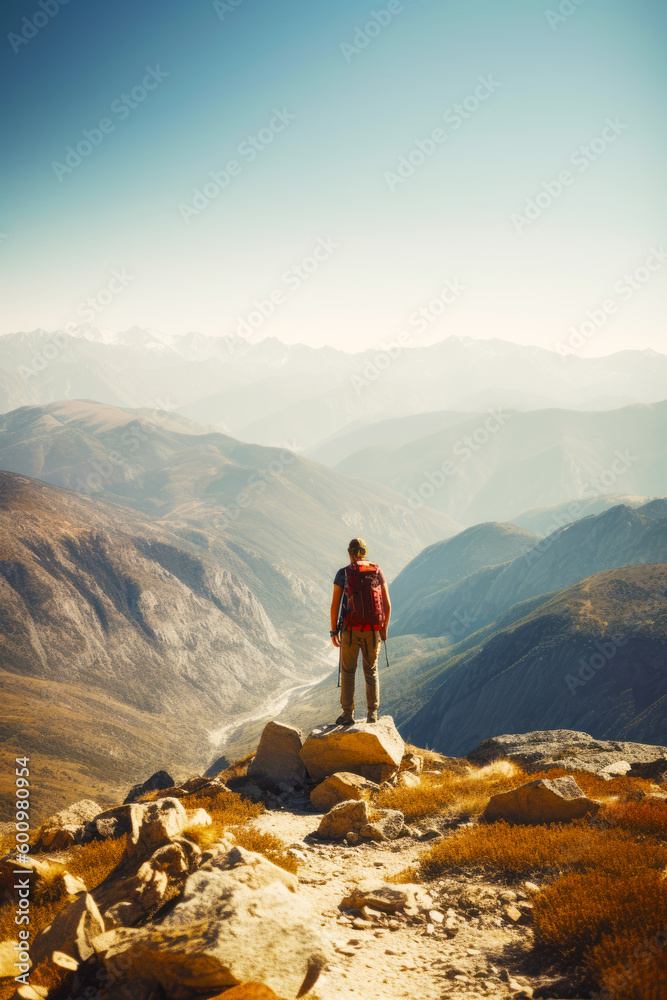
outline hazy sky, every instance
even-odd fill
[[[250,315],[258,335],[348,348],[372,345],[395,338],[422,307],[428,322],[411,326],[418,344],[453,334],[501,338],[552,347],[569,341],[591,311],[594,317],[576,349],[597,355],[624,347],[666,348],[664,324],[667,254],[650,254],[667,242],[664,184],[665,6],[658,0],[465,0],[379,0],[375,5],[357,0],[67,0],[9,0],[3,8],[2,92],[11,95],[3,132],[4,183],[0,217],[3,288],[0,332],[59,327],[88,318],[117,330],[137,325],[177,332],[231,333]],[[429,305],[449,279],[448,302]]]

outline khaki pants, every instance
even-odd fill
[[[353,713],[354,706],[355,677],[359,652],[361,651],[366,688],[366,698],[368,711],[377,710],[379,703],[379,687],[378,664],[381,646],[379,631],[354,631],[344,630],[341,634],[341,705],[344,713]]]

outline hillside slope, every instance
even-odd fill
[[[667,564],[625,567],[598,574],[524,609],[516,608],[488,628],[455,646],[432,658],[434,670],[422,692],[423,707],[402,726],[406,732],[420,733],[428,745],[446,753],[466,753],[489,735],[537,729],[570,729],[590,732],[593,737],[662,744],[667,743]]]
[[[556,531],[526,548],[512,560],[502,565],[481,567],[453,583],[448,582],[457,575],[462,576],[471,566],[469,560],[458,555],[447,568],[441,567],[441,555],[465,552],[464,544],[468,538],[476,538],[477,529],[471,529],[439,546],[432,546],[410,563],[396,581],[400,586],[394,588],[395,602],[395,620],[391,627],[393,635],[454,636],[460,639],[494,620],[499,615],[514,605],[569,586],[595,573],[624,566],[667,561],[667,500],[658,500],[633,509],[622,504],[596,515],[592,515]],[[419,601],[412,601],[410,588],[404,584],[415,577],[418,570],[424,576],[433,575],[429,593],[424,590]],[[511,536],[521,549],[526,535]]]

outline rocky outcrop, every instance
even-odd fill
[[[135,804],[131,806],[131,830],[128,842],[128,854],[133,857],[150,856],[158,846],[170,838],[179,835],[188,822],[187,812],[179,800],[174,798],[165,798],[146,804]]]
[[[383,716],[374,724],[359,722],[347,727],[327,725],[314,729],[307,737],[299,754],[310,776],[318,781],[338,772],[352,772],[379,784],[398,772],[404,754],[405,744],[397,730],[391,716]]]
[[[295,787],[304,783],[306,768],[300,756],[303,741],[301,732],[297,728],[281,723],[271,721],[264,727],[256,754],[248,768],[248,777],[263,788],[278,789],[281,783]]]
[[[40,829],[34,850],[47,850],[54,851],[66,849],[76,843],[81,843],[85,825],[102,812],[101,807],[92,800],[82,800],[46,819]]]
[[[243,883],[237,871],[215,869],[198,871],[187,879],[182,898],[160,922],[137,930],[123,929],[109,932],[96,938],[95,947],[109,973],[123,979],[141,978],[158,983],[175,1000],[188,1000],[246,982],[261,982],[288,1000],[299,997],[313,987],[327,961],[327,950],[317,927],[319,922],[308,904],[277,881],[258,889]]]
[[[369,793],[379,790],[379,785],[357,774],[349,772],[337,772],[318,784],[311,792],[310,797],[311,804],[319,811],[326,812],[339,803],[355,799],[359,800]]]
[[[406,829],[403,815],[400,811],[374,808],[362,799],[339,803],[323,816],[318,829],[319,836],[328,839],[341,839],[353,834],[369,840],[380,841],[393,840],[403,835]]]
[[[96,953],[91,941],[104,931],[104,921],[92,895],[83,892],[75,901],[58,912],[51,924],[37,934],[31,948],[31,960],[35,966],[43,961],[52,959],[53,954],[57,952],[65,955],[77,962],[84,961]]]
[[[667,770],[667,748],[637,743],[595,739],[586,733],[570,730],[546,730],[521,734],[503,735],[485,740],[466,756],[474,764],[486,764],[498,759],[514,760],[529,770],[543,770],[553,768],[561,768],[599,773],[608,769],[610,765],[623,761],[629,764],[628,772],[630,776],[645,777],[657,777]]]
[[[215,869],[232,871],[239,883],[253,889],[261,889],[273,883],[278,882],[282,884],[291,892],[296,892],[298,885],[298,880],[296,876],[274,864],[261,854],[245,849],[239,846],[234,846],[230,851],[224,852],[201,866],[201,870],[211,870]]]
[[[601,804],[586,797],[572,776],[553,779],[544,779],[528,783],[510,791],[492,796],[482,816],[483,821],[490,822],[501,820],[515,824],[543,824],[568,822],[594,814],[599,810]]]
[[[134,785],[130,790],[124,801],[124,805],[135,802],[148,792],[167,789],[175,785],[174,779],[164,770],[159,770],[141,784]]]

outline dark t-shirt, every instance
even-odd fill
[[[345,619],[347,612],[347,599],[344,590],[346,581],[345,576],[347,566],[338,570],[334,579],[334,585],[341,587],[343,591],[342,606],[339,618]],[[382,587],[385,585],[385,578],[382,571],[378,566],[378,579]],[[373,628],[369,625],[359,629],[362,631],[369,631]]]

